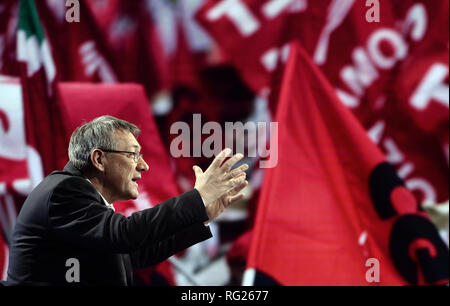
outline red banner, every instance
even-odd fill
[[[66,12],[65,2],[38,1],[36,4],[39,10],[39,15],[46,29],[51,44],[57,70],[62,81],[96,82],[111,83],[115,83],[119,81],[118,71],[112,64],[114,61],[113,55],[107,43],[106,39],[99,28],[91,12],[84,1],[80,1],[80,17],[83,22],[67,22],[65,18]]]
[[[24,113],[22,99],[22,91],[19,79],[0,77],[0,90],[2,94],[0,98],[0,279],[6,280],[6,271],[8,264],[8,240],[16,220],[17,213],[26,196],[42,177],[42,170],[33,176],[29,171],[27,162],[28,152],[32,152],[32,149],[26,144],[24,122]]]
[[[341,104],[332,87],[307,54],[295,45],[285,71],[276,119],[279,124],[278,151],[279,161],[278,166],[266,172],[258,209],[248,264],[248,270],[244,283],[260,285],[265,284],[298,285],[391,285],[448,283],[448,249],[427,216],[419,210],[419,205],[377,147],[371,142],[363,128],[349,111]]]
[[[349,107],[366,129],[380,128],[380,123],[384,125],[383,133],[377,143],[386,155],[391,154],[393,145],[401,155],[393,164],[398,172],[414,182],[408,185],[420,202],[440,203],[448,200],[448,109],[449,105],[448,64],[448,44],[449,0],[428,1],[420,0],[383,1],[377,6],[380,22],[369,22],[366,17],[370,7],[362,0],[288,0],[284,1],[268,0],[248,0],[224,1],[208,0],[195,16],[205,29],[213,36],[231,63],[237,67],[248,84],[257,92],[263,93],[270,89],[272,93],[277,94],[284,65],[289,53],[289,41],[298,41],[320,68],[334,88],[343,104]],[[273,111],[277,100],[275,96],[272,106]]]

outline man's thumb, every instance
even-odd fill
[[[203,174],[203,172],[200,167],[196,166],[193,166],[193,169],[195,173],[196,177],[199,177],[197,176]]]

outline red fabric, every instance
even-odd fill
[[[86,5],[87,5],[93,14],[98,25],[102,31],[107,31],[112,25],[116,19],[119,13],[120,6],[123,1],[117,0],[100,0],[102,1],[94,0],[85,0]]]
[[[402,262],[415,260],[409,258],[407,244],[405,252],[394,262],[394,258],[400,251],[395,247],[423,236],[419,227],[409,236],[411,228],[399,235],[394,228],[411,219],[430,225],[429,219],[417,210],[417,203],[413,196],[404,196],[405,190],[393,193],[391,212],[384,214],[382,207],[387,203],[377,200],[382,192],[393,192],[380,187],[387,181],[396,177],[375,176],[386,160],[382,153],[369,139],[365,131],[348,109],[340,103],[332,87],[304,51],[294,45],[284,76],[276,119],[279,124],[278,149],[279,162],[276,168],[267,169],[259,203],[249,259],[247,267],[257,269],[283,285],[403,285],[408,283],[404,278],[406,274],[411,282],[422,282],[421,274],[430,272],[434,276],[428,278],[428,282],[448,281],[448,272],[437,276],[429,271],[425,263],[420,260],[418,272],[416,265],[404,267]],[[381,278],[379,283],[369,283],[366,279],[366,261],[374,257],[380,262]],[[430,237],[439,248],[439,269],[448,269],[448,250],[441,240],[433,240],[439,235],[432,225]],[[408,201],[399,204],[399,200]]]
[[[243,234],[237,239],[233,242],[232,246],[228,252],[226,256],[227,260],[230,265],[245,265],[249,254],[251,241],[252,237],[252,231],[250,230]]]
[[[272,91],[271,109],[275,110],[284,61],[288,52],[287,43],[294,40],[299,42],[320,68],[337,92],[342,102],[349,107],[367,130],[380,120],[384,122],[387,132],[383,137],[395,138],[396,145],[403,155],[402,161],[394,165],[399,169],[406,167],[411,168],[408,178],[422,181],[430,191],[426,196],[422,191],[414,190],[420,202],[445,202],[448,198],[448,43],[449,1],[401,0],[385,1],[380,6],[380,22],[369,23],[365,18],[368,8],[362,0],[293,1],[272,15],[267,14],[268,7],[275,7],[276,1],[239,0],[234,6],[224,7],[225,1],[210,0],[205,3],[196,16],[198,20],[217,42],[226,56],[239,70],[245,80],[255,91],[260,92],[266,87]],[[435,64],[442,64],[441,69],[447,69],[447,75],[428,89],[428,96],[438,88],[442,91],[441,100],[431,99],[425,109],[411,108],[411,98],[423,82],[427,73]],[[264,59],[272,51],[272,69],[264,64]],[[386,154],[384,139],[377,143]],[[420,136],[421,142],[411,134],[415,130]],[[242,16],[232,15],[236,11],[245,12]],[[242,31],[243,26],[251,29],[247,34]],[[442,163],[447,159],[447,165]]]
[[[19,80],[15,78],[0,80],[0,90],[4,94],[3,98],[6,103],[0,103],[0,207],[0,214],[2,218],[0,224],[4,235],[8,235],[12,229],[15,222],[16,213],[20,208],[27,194],[38,179],[39,181],[43,177],[32,177],[33,173],[29,171],[27,160],[30,148],[26,143],[24,121],[24,112],[22,99],[21,86]],[[13,214],[9,213],[14,210]]]
[[[197,13],[196,17],[200,24],[213,36],[215,40],[224,51],[225,55],[241,72],[243,77],[254,90],[258,92],[271,83],[272,69],[268,69],[262,62],[263,56],[269,51],[274,51],[276,58],[280,57],[281,48],[289,41],[297,36],[297,20],[303,17],[304,9],[302,5],[297,11],[292,5],[287,5],[275,15],[269,18],[263,13],[263,7],[271,1],[249,0],[243,0],[236,3],[225,8],[225,1],[208,0]],[[235,11],[245,12],[244,16],[231,17],[230,12]],[[251,25],[247,33],[239,27],[238,24]],[[218,13],[216,17],[210,17],[213,12],[218,9],[222,13]],[[309,32],[314,33],[314,26]],[[297,1],[297,4],[306,2],[304,1]],[[275,60],[276,65],[279,60]]]
[[[3,235],[9,237],[15,223],[17,214],[26,196],[40,181],[43,177],[55,170],[62,168],[67,159],[68,133],[63,123],[66,119],[66,115],[60,104],[57,86],[58,75],[49,80],[44,66],[51,65],[52,58],[47,58],[40,48],[32,49],[26,42],[24,46],[16,46],[15,53],[19,47],[27,57],[19,63],[16,56],[9,58],[9,65],[19,67],[20,77],[20,83],[15,79],[2,80],[0,84],[2,88],[2,104],[0,108],[1,145],[0,156],[0,223]],[[27,66],[30,59],[42,66],[30,76]],[[36,9],[32,0],[23,7],[31,12]],[[36,30],[42,25],[32,23]],[[17,36],[17,27],[15,35]]]
[[[448,88],[449,76],[449,55],[448,48],[437,50],[433,50],[426,54],[412,56],[401,66],[399,75],[396,80],[396,98],[399,102],[403,111],[409,114],[418,128],[427,133],[434,134],[439,130],[440,125],[449,121],[449,92]]]
[[[16,47],[26,49],[28,58],[39,59],[42,63],[40,69],[32,75],[28,75],[26,62],[19,62],[20,68],[20,77],[22,88],[24,116],[26,139],[27,144],[36,150],[41,159],[44,175],[48,175],[53,171],[61,168],[67,159],[67,151],[69,135],[66,128],[63,123],[66,119],[66,114],[61,106],[59,99],[57,84],[59,77],[57,73],[52,80],[48,79],[44,62],[49,60],[53,63],[53,58],[49,59],[45,58],[40,50],[34,50],[25,45]],[[30,2],[31,10],[35,10],[34,2]],[[30,54],[30,52],[39,52],[39,54]],[[45,38],[48,44],[50,42]]]
[[[140,127],[141,133],[138,140],[141,145],[144,158],[149,165],[149,171],[143,175],[139,185],[140,197],[136,200],[115,203],[116,211],[120,212],[127,216],[136,211],[151,207],[179,194],[168,158],[168,154],[163,145],[149,108],[143,87],[135,84],[111,85],[103,85],[68,83],[63,83],[59,86],[66,109],[70,115],[70,120],[65,123],[71,132],[81,124],[102,115],[111,115],[133,123]],[[159,273],[164,276],[170,284],[175,284],[171,264],[163,263],[156,268]],[[141,272],[141,276],[147,274]]]
[[[449,172],[445,170],[448,169],[448,160],[445,153],[444,141],[448,141],[448,121],[442,121],[440,125],[432,132],[427,132],[418,125],[401,103],[396,103],[393,97],[388,97],[385,104],[390,105],[379,112],[368,125],[369,134],[375,133],[374,139],[376,143],[386,156],[387,160],[394,166],[400,176],[405,182],[408,187],[414,194],[420,203],[440,203],[444,199],[448,199],[448,190]],[[442,133],[440,138],[438,133]]]
[[[6,103],[0,103],[0,129],[1,133],[0,142],[0,183],[4,183],[8,185],[12,184],[16,179],[22,179],[27,178],[28,172],[26,158],[26,144],[24,128],[23,110],[23,106],[20,81],[16,78],[0,79],[0,88],[5,97],[3,98]]]
[[[19,76],[19,68],[16,61],[16,54],[17,28],[18,16],[17,12],[18,6],[19,1],[9,0],[3,0],[2,3],[3,8],[0,12],[0,74],[14,76]]]
[[[80,23],[68,23],[63,19],[56,17],[60,13],[57,7],[49,6],[44,0],[39,5],[39,12],[48,29],[58,67],[63,81],[82,81],[107,83],[124,82],[134,82],[144,84],[148,98],[169,87],[169,72],[168,63],[163,53],[162,46],[148,10],[144,1],[118,1],[102,2],[85,0],[80,2]]]
[[[148,4],[144,1],[116,1],[101,2],[88,0],[86,2],[95,18],[96,22],[104,37],[106,38],[114,57],[114,65],[118,71],[118,76],[121,82],[138,82],[143,84],[149,97],[162,90],[167,90],[170,84],[169,75],[169,68],[168,61],[164,54],[162,45],[149,11]]]
[[[54,96],[50,97],[47,92],[47,82],[45,78],[43,70],[28,78],[26,75],[26,67],[22,65],[21,70],[22,89],[23,91],[24,115],[27,144],[34,148],[40,156],[44,172],[44,176],[49,174],[53,171],[62,168],[67,160],[68,135],[66,129],[63,125],[66,117],[59,105],[58,97]]]
[[[118,71],[114,65],[114,59],[106,40],[97,24],[91,11],[84,1],[80,1],[80,23],[74,22],[70,23],[65,20],[65,8],[59,8],[57,3],[51,5],[46,1],[37,1],[36,4],[39,10],[39,15],[47,31],[51,46],[52,46],[58,73],[60,74],[61,81],[95,82],[114,83],[119,82],[119,76]]]

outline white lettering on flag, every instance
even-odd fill
[[[321,33],[319,40],[314,56],[314,61],[319,65],[323,65],[327,60],[328,51],[330,38],[332,33],[340,26],[350,11],[354,3],[354,0],[333,0],[329,7],[328,11],[327,22],[324,28]]]
[[[82,63],[85,68],[85,72],[86,76],[92,76],[97,71],[102,82],[107,83],[116,83],[117,79],[114,73],[108,63],[98,51],[95,42],[90,40],[81,44],[79,51],[82,58]]]
[[[239,0],[223,0],[211,9],[207,14],[207,18],[212,21],[215,21],[219,19],[224,16],[227,16],[236,26],[243,36],[249,36],[253,34],[260,28],[260,24],[257,19],[248,8],[246,5]]]
[[[444,82],[450,72],[448,66],[439,63],[433,65],[429,70],[412,96],[410,102],[411,105],[418,110],[423,110],[427,108],[429,104],[432,100],[440,103],[448,108],[449,106],[449,85],[445,84]]]

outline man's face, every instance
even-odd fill
[[[132,199],[136,199],[139,195],[137,182],[141,177],[142,172],[147,171],[149,167],[142,157],[138,162],[135,162],[132,154],[122,153],[106,153],[105,159],[106,157],[104,172],[105,177],[104,186],[108,194],[108,200],[112,202]],[[141,148],[135,137],[129,131],[116,130],[115,137],[117,144],[116,151],[126,151],[140,153]]]

